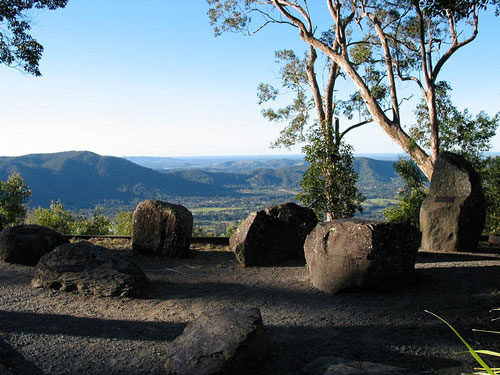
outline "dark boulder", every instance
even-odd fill
[[[134,251],[144,255],[151,255],[173,257],[178,257],[186,255],[190,247],[193,224],[193,218],[191,212],[181,205],[177,205],[155,200],[146,200],[138,205],[133,215],[132,228],[132,243]]]
[[[249,369],[255,366],[267,355],[267,338],[259,309],[220,309],[202,314],[196,319],[188,324],[183,333],[172,342],[167,349],[167,357],[165,368],[167,374],[186,375],[233,374],[248,373]]]
[[[49,228],[36,225],[19,225],[8,228],[0,232],[0,259],[6,262],[27,265],[35,265],[43,255],[53,250],[58,246],[70,242],[59,233]]]
[[[441,152],[435,163],[428,196],[422,204],[420,212],[420,228],[422,232],[422,241],[421,250],[446,252],[461,251],[471,251],[476,249],[485,223],[486,205],[479,176],[462,156],[447,152]]]
[[[272,265],[289,259],[304,258],[304,252],[303,248],[305,239],[309,232],[314,228],[318,221],[313,211],[308,208],[301,207],[293,203],[280,204],[261,211],[251,213],[230,238],[230,247],[241,266],[249,266]]]
[[[395,223],[386,223],[363,220],[334,220],[329,222],[321,223],[308,235],[304,247],[312,285],[322,291],[332,294],[344,289],[353,288],[380,290],[390,290],[400,287],[408,282],[413,274],[420,238],[420,234],[417,229],[410,225]]]
[[[59,246],[53,251],[43,256],[37,264],[32,282],[32,287],[40,287],[69,292],[74,291],[84,294],[99,296],[137,296],[145,294],[150,283],[140,268],[136,265],[113,251],[92,244],[88,242],[79,242]]]

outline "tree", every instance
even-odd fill
[[[451,87],[447,82],[441,81],[436,84],[436,105],[438,122],[440,123],[440,151],[450,151],[461,155],[474,165],[476,170],[481,170],[484,159],[483,154],[491,148],[491,138],[496,134],[496,130],[500,124],[500,112],[490,118],[483,110],[474,116],[466,109],[462,112],[457,109],[453,104],[450,97]],[[415,112],[417,123],[410,128],[410,133],[414,139],[425,147],[430,147],[430,126],[426,112],[426,105],[423,100],[417,106]]]
[[[34,39],[29,33],[31,28],[29,18],[26,12],[32,9],[41,9],[46,8],[52,10],[65,7],[68,0],[0,0],[0,63],[13,67],[16,67],[36,76],[40,76],[39,62],[43,52],[43,46]]]
[[[364,199],[356,187],[357,175],[354,170],[353,165],[352,147],[342,142],[335,144],[331,155],[324,155],[328,152],[318,131],[313,131],[310,136],[308,145],[304,146],[305,158],[310,164],[301,183],[302,192],[296,198],[314,210],[319,219],[323,219],[325,213],[328,221],[335,218],[346,218],[353,217],[356,212],[361,212]],[[332,176],[328,184],[324,180],[324,176]]]
[[[402,159],[393,165],[396,171],[405,182],[405,185],[397,194],[398,205],[389,208],[384,212],[384,216],[388,222],[397,222],[410,224],[418,228],[420,227],[420,223],[419,219],[420,209],[422,203],[428,194],[425,182],[426,178],[413,161],[406,159]]]
[[[362,199],[355,185],[357,176],[353,171],[351,149],[344,144],[343,139],[348,132],[371,121],[366,119],[341,131],[338,115],[341,110],[345,116],[352,118],[354,112],[360,104],[355,95],[345,102],[335,98],[335,84],[340,75],[339,67],[327,58],[325,65],[328,69],[328,77],[326,85],[321,90],[315,68],[319,57],[314,48],[310,47],[304,58],[299,58],[292,50],[282,50],[275,53],[277,60],[283,64],[281,71],[281,86],[289,96],[293,95],[290,105],[277,109],[267,108],[262,111],[264,117],[271,121],[287,123],[280,136],[274,143],[274,147],[289,147],[298,143],[308,142],[303,150],[306,154],[306,159],[311,165],[304,177],[302,185],[304,192],[296,197],[315,211],[320,219],[326,214],[326,219],[352,217],[357,210],[361,210],[360,203]],[[259,105],[274,100],[282,93],[271,85],[261,83],[258,88]],[[311,121],[309,113],[315,109],[317,120]],[[326,40],[331,37],[328,32],[322,36]],[[378,90],[383,94],[383,90]]]
[[[12,173],[6,181],[0,181],[0,230],[4,227],[10,225],[19,225],[24,221],[26,214],[26,202],[31,195],[31,191],[20,175],[17,173]]]
[[[358,91],[359,97],[363,100],[372,119],[398,144],[405,150],[430,180],[439,149],[439,125],[436,108],[436,85],[439,74],[452,55],[475,39],[478,33],[479,11],[491,3],[498,7],[499,1],[451,1],[427,1],[409,0],[398,2],[383,0],[349,0],[342,2],[335,0],[326,0],[323,13],[329,13],[331,18],[331,40],[325,41],[317,25],[313,23],[312,13],[307,0],[298,1],[274,0],[207,0],[211,7],[208,13],[216,34],[226,31],[239,31],[250,35],[270,24],[281,24],[291,26],[298,30],[299,37],[312,48],[323,53],[351,79]],[[415,83],[425,101],[430,128],[430,155],[404,130],[400,113],[401,99],[398,90],[398,81]],[[368,78],[373,67],[379,67],[385,73],[380,79],[388,89],[391,103],[386,107],[370,88]],[[362,51],[366,56],[360,64],[352,55],[358,55]],[[259,23],[251,30],[253,22]]]

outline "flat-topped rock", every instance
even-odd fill
[[[31,286],[70,292],[75,291],[79,293],[98,296],[139,296],[145,294],[150,286],[150,282],[138,266],[113,251],[94,245],[88,242],[80,242],[58,246],[54,251],[43,256],[37,264]]]
[[[146,200],[138,205],[133,215],[132,226],[132,245],[134,250],[140,254],[147,255],[175,257],[185,256],[189,250],[193,226],[193,218],[191,212],[182,206],[156,200]]]

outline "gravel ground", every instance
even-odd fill
[[[303,263],[290,263],[277,267],[240,268],[229,251],[194,249],[190,257],[183,259],[142,258],[131,253],[130,244],[124,242],[113,247],[136,262],[154,283],[148,296],[140,299],[122,298],[99,298],[35,289],[29,285],[35,268],[0,263],[0,361],[15,374],[162,374],[167,344],[181,333],[186,324],[203,311],[222,306],[256,307],[260,308],[270,341],[268,357],[253,370],[252,374],[302,374],[305,366],[319,356],[331,356],[382,363],[435,374],[457,374],[472,371],[474,362],[468,354],[456,354],[466,350],[456,336],[442,323],[423,311],[429,310],[441,315],[456,327],[475,348],[500,351],[499,335],[472,332],[472,328],[500,330],[500,320],[494,321],[495,313],[489,310],[500,306],[500,252],[498,248],[483,248],[481,252],[445,254],[420,253],[417,260],[415,280],[411,286],[390,293],[346,292],[332,296],[317,291],[308,283],[308,270]]]

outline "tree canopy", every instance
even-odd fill
[[[250,35],[271,24],[287,25],[296,29],[300,38],[311,47],[327,56],[353,82],[371,117],[389,136],[407,152],[429,179],[439,150],[439,125],[436,108],[436,86],[439,74],[452,55],[475,39],[478,32],[480,10],[491,4],[498,6],[499,1],[439,0],[420,1],[410,0],[395,2],[388,0],[349,0],[344,2],[325,0],[323,7],[317,2],[311,4],[306,0],[289,1],[281,0],[207,0],[210,6],[208,13],[216,35],[226,31],[236,31]],[[430,153],[413,139],[404,126],[404,122],[401,118],[400,108],[405,98],[401,96],[399,82],[410,82],[415,84],[426,104],[430,130]],[[370,83],[373,78],[373,71],[382,72],[378,77],[379,84],[374,87],[386,87],[390,99],[388,105],[378,94]],[[315,19],[320,12],[330,15],[330,23],[325,30]],[[329,32],[329,38],[323,38],[324,32]]]
[[[68,0],[0,0],[0,63],[11,67],[15,67],[36,76],[40,76],[39,64],[43,51],[43,46],[34,39],[29,33],[31,28],[29,15],[26,13],[32,9],[41,9],[46,8],[52,10],[65,7]]]

